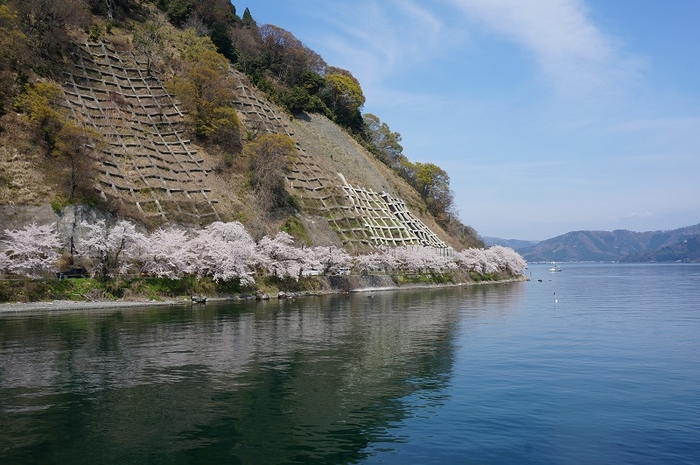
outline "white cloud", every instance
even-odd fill
[[[474,20],[517,44],[533,54],[545,77],[557,90],[567,93],[577,93],[583,90],[615,90],[618,84],[636,79],[644,61],[624,53],[617,39],[602,32],[591,20],[584,3],[579,0],[446,0],[462,11],[469,19]]]
[[[398,70],[406,70],[418,63],[429,59],[435,51],[445,46],[446,41],[451,32],[446,29],[441,18],[431,10],[423,7],[421,3],[411,0],[363,0],[351,3],[329,2],[313,2],[314,12],[309,12],[332,28],[308,34],[325,50],[323,54],[329,64],[347,68],[358,78],[364,87],[380,81]]]
[[[653,216],[652,212],[646,211],[644,212],[633,212],[627,215],[630,218],[650,218]]]

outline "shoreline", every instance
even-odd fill
[[[38,313],[56,311],[91,310],[124,309],[138,307],[147,307],[192,305],[191,301],[185,297],[180,300],[171,299],[165,300],[116,300],[80,301],[61,300],[30,302],[12,302],[0,303],[0,316],[17,313],[34,312]],[[243,299],[239,297],[209,297],[208,302],[215,302],[249,300],[284,300],[292,298],[351,293],[366,293],[408,290],[429,289],[497,284],[505,284],[528,281],[530,280],[524,277],[503,280],[461,283],[453,284],[409,284],[401,286],[365,287],[348,290],[336,290],[280,293],[285,296],[271,296],[266,299]]]

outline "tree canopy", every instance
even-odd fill
[[[375,115],[367,112],[363,117],[365,125],[367,129],[367,136],[371,144],[373,144],[377,151],[376,156],[386,164],[392,167],[397,167],[405,157],[403,154],[403,148],[400,143],[402,139],[401,134],[391,131],[387,123],[383,122]]]
[[[184,38],[185,49],[181,52],[184,59],[184,71],[170,80],[165,84],[182,102],[187,111],[196,136],[205,139],[210,138],[228,151],[239,151],[241,146],[240,133],[240,122],[236,112],[232,105],[235,96],[234,91],[235,85],[228,72],[229,61],[217,52],[210,39],[197,37],[192,29],[185,31]]]

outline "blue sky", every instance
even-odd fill
[[[256,0],[244,5],[233,0],[240,15],[247,6],[258,24],[273,24],[288,30],[331,65],[349,70],[359,80],[366,96],[365,113],[373,113],[402,135],[405,155],[411,160],[436,163],[448,172],[461,219],[484,236],[524,239],[545,239],[578,229],[643,231],[675,228],[700,223],[700,26],[700,0],[363,0]]]

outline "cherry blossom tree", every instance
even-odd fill
[[[306,273],[308,275],[319,274],[323,274],[323,254],[320,247],[308,247],[302,249],[302,262],[301,264],[302,268],[301,272],[302,276]]]
[[[500,246],[493,246],[486,250],[488,251],[490,259],[497,265],[499,269],[516,275],[522,274],[526,268],[527,264],[523,257],[521,256],[511,248]]]
[[[133,224],[125,220],[121,220],[109,228],[103,219],[93,224],[82,223],[84,234],[78,239],[76,247],[80,257],[88,262],[91,276],[98,276],[104,278],[127,274],[138,262],[144,258],[144,252],[147,242],[145,236],[137,231]]]
[[[353,257],[352,261],[355,268],[364,273],[383,269],[416,273],[417,272],[446,273],[460,268],[465,270],[482,274],[488,274],[503,271],[516,275],[522,274],[526,266],[525,260],[516,252],[510,248],[500,247],[493,247],[489,249],[479,249],[473,248],[448,254],[441,250],[430,247],[411,246],[391,248]]]
[[[482,274],[487,274],[499,272],[507,272],[516,275],[522,275],[526,266],[526,261],[516,252],[510,248],[499,246],[494,246],[488,249],[478,249],[474,248],[468,249],[455,253],[455,259],[459,266],[469,271],[473,271]]]
[[[303,249],[294,246],[294,238],[284,231],[280,231],[273,239],[268,236],[263,237],[259,242],[257,246],[257,263],[264,271],[280,279],[289,278],[297,279],[301,276],[306,254]],[[314,257],[310,257],[311,261],[309,268],[313,268],[313,261]]]
[[[189,242],[189,252],[191,272],[199,276],[210,276],[216,281],[229,281],[238,278],[243,286],[255,283],[251,267],[254,262],[256,250],[255,243],[240,222],[215,222],[198,232]]]
[[[406,247],[397,247],[390,250],[391,255],[395,260],[395,264],[393,268],[400,271],[413,272],[418,271],[420,265],[415,263],[412,256],[408,251]]]
[[[397,261],[397,265],[399,269],[410,272],[421,272],[425,271],[436,272],[440,272],[447,268],[447,261],[450,257],[443,257],[432,248],[428,247],[421,247],[411,246],[409,247],[398,247],[393,250],[393,254]]]
[[[327,247],[313,247],[313,254],[321,265],[321,267],[325,273],[342,268],[350,268],[352,262],[352,258],[345,250],[332,245]]]
[[[450,255],[442,254],[438,249],[431,247],[421,247],[415,251],[419,256],[425,270],[435,273],[441,273],[450,271],[456,269],[458,267],[454,260]]]
[[[460,252],[455,253],[455,259],[460,267],[468,271],[482,274],[497,272],[498,268],[492,263],[490,263],[487,253],[484,249],[470,248],[471,249],[466,249]]]
[[[283,279],[298,279],[307,271],[316,269],[327,273],[333,270],[353,267],[363,274],[384,269],[414,273],[445,273],[459,268],[484,275],[501,272],[517,275],[523,274],[527,262],[513,249],[497,246],[486,249],[471,248],[449,254],[436,248],[416,246],[390,248],[352,257],[343,249],[333,246],[300,248],[295,245],[294,238],[285,232],[280,232],[274,237],[266,236],[256,244],[240,222],[216,222],[192,234],[179,230],[157,230],[148,237],[138,232],[133,224],[127,221],[120,221],[110,227],[102,220],[92,224],[81,224],[82,233],[76,243],[78,254],[90,268],[91,275],[105,278],[123,275],[132,270],[138,270],[154,276],[179,279],[185,275],[210,276],[217,281],[240,280],[243,285],[254,284],[254,270]],[[4,251],[0,252],[0,270],[36,278],[46,271],[55,269],[61,245],[54,225],[40,226],[32,224],[20,230],[5,230]]]
[[[174,279],[179,279],[184,275],[191,273],[193,270],[194,261],[192,251],[190,247],[190,239],[185,231],[179,230],[170,230],[158,229],[149,236],[148,241],[148,246],[142,270],[143,272],[153,276]]]
[[[465,249],[461,251],[455,252],[454,258],[457,263],[459,267],[467,271],[476,271],[480,263],[481,249],[469,248],[471,249]]]
[[[42,273],[56,270],[56,263],[59,257],[59,251],[61,243],[54,224],[37,226],[35,222],[20,229],[11,230],[5,229],[4,233],[7,238],[4,242],[5,250],[0,261],[0,268],[4,267],[9,272],[33,278],[41,277]]]
[[[385,257],[388,256],[382,251],[380,252],[375,252],[354,256],[352,261],[354,268],[362,274],[367,274],[374,271],[387,270]]]

